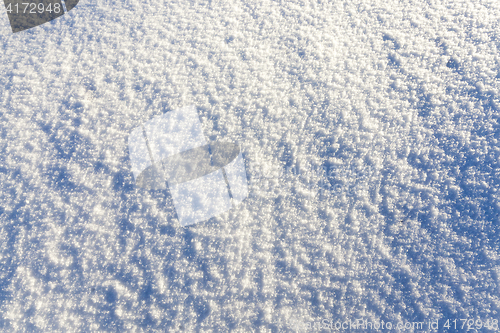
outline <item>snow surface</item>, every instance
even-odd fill
[[[500,3],[496,0],[440,1],[356,0],[352,1],[300,0],[115,1],[81,0],[77,7],[59,19],[21,33],[12,34],[6,13],[0,14],[0,121],[0,328],[6,332],[129,332],[184,331],[287,332],[305,330],[303,323],[327,320],[420,321],[469,318],[500,319],[500,216],[500,121]],[[132,130],[158,114],[195,104],[208,139],[237,141],[243,149],[251,195],[237,207],[219,217],[185,228],[179,225],[168,190],[147,191],[135,186],[126,141]]]

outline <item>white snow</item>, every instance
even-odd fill
[[[308,322],[362,320],[391,322],[438,321],[442,332],[446,319],[500,319],[499,277],[500,149],[500,3],[495,0],[440,1],[396,0],[315,1],[303,0],[111,1],[81,0],[77,7],[57,20],[13,35],[6,14],[0,14],[0,185],[0,329],[6,332],[201,331],[306,331]],[[131,131],[155,116],[195,104],[206,138],[240,144],[249,180],[249,197],[235,208],[204,223],[182,228],[176,216],[171,196],[166,190],[149,191],[134,186],[127,141]]]

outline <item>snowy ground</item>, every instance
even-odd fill
[[[304,331],[311,322],[357,320],[401,322],[440,320],[440,332],[446,319],[500,319],[500,144],[500,3],[496,0],[445,1],[347,0],[342,1],[306,0],[109,1],[81,0],[76,8],[56,21],[12,35],[6,13],[0,14],[0,185],[0,328],[6,332],[115,332],[198,331],[277,332]],[[187,105],[196,105],[207,137],[239,142],[247,165],[250,196],[238,208],[209,221],[185,228],[180,226],[167,191],[148,191],[135,187],[126,142],[131,130],[156,115]],[[493,331],[483,328],[469,331]]]

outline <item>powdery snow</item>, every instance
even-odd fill
[[[0,15],[0,118],[0,326],[5,332],[203,331],[304,331],[310,322],[357,320],[402,322],[456,319],[499,319],[500,151],[499,97],[500,91],[500,4],[497,0],[441,1],[301,1],[297,0],[121,1],[81,0],[77,7],[59,19],[28,31],[12,34],[6,13]],[[133,129],[157,115],[189,105],[196,105],[207,139],[239,142],[246,162],[250,194],[239,206],[209,221],[184,228],[180,226],[168,190],[150,191],[135,187],[126,140]]]

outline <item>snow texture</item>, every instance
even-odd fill
[[[349,320],[420,321],[455,319],[500,319],[500,227],[500,122],[500,3],[496,0],[439,1],[435,0],[331,0],[182,0],[162,1],[135,0],[82,0],[71,12],[38,27],[13,34],[5,11],[0,16],[0,150],[0,330],[7,332],[299,332],[293,321]],[[168,189],[146,190],[135,186],[127,139],[134,129],[155,116],[195,104],[207,141],[239,142],[248,176],[249,197],[235,208],[204,223],[181,227]]]

